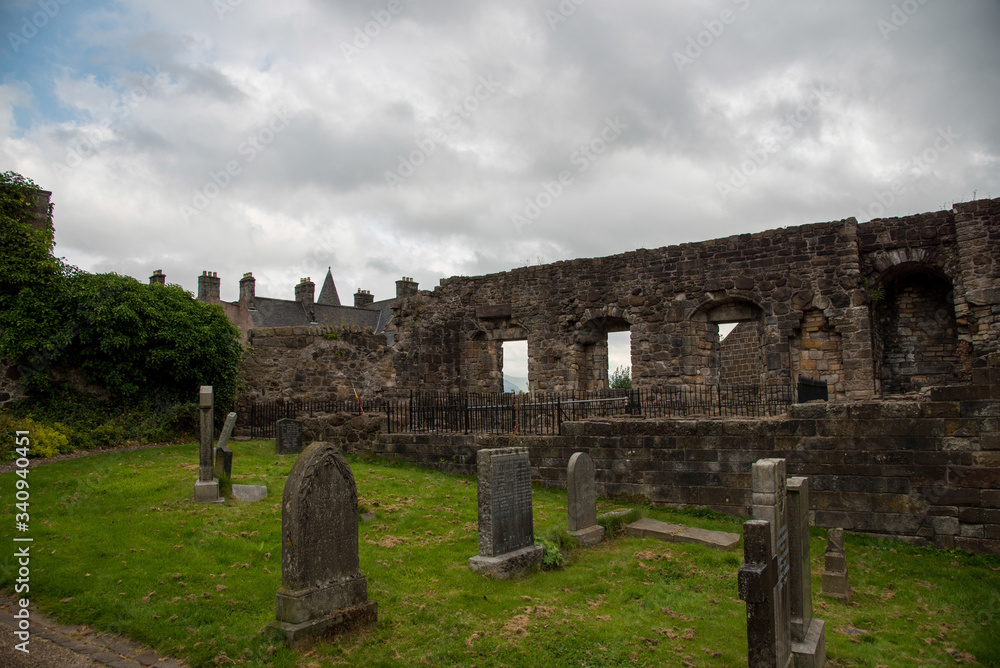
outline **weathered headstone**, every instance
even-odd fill
[[[269,626],[284,633],[288,644],[300,646],[361,624],[374,623],[377,618],[377,602],[367,600],[367,578],[359,571],[357,497],[355,482],[350,467],[334,445],[315,442],[305,450],[292,467],[285,484],[282,513],[282,585],[276,596],[276,619]]]
[[[828,530],[828,539],[825,554],[825,565],[822,580],[822,594],[848,602],[850,600],[851,590],[849,583],[844,540],[844,530],[840,528],[833,528]]]
[[[217,478],[223,476],[232,477],[232,464],[233,454],[231,449],[227,445],[233,430],[237,416],[236,412],[230,412],[227,417],[215,449],[215,474]]]
[[[469,568],[478,573],[491,575],[499,579],[507,579],[540,566],[543,548],[534,545],[530,469],[527,448],[481,449],[477,454],[478,486],[478,520],[479,554],[469,559]]]
[[[788,665],[778,663],[777,639],[775,633],[775,600],[778,564],[772,550],[771,523],[763,520],[750,520],[743,524],[744,555],[745,563],[738,571],[738,594],[740,599],[746,602],[748,656],[748,668],[771,668]]]
[[[285,418],[276,421],[275,425],[276,443],[276,454],[292,454],[301,452],[303,448],[302,443],[302,422],[297,420]]]
[[[199,479],[195,482],[194,495],[195,502],[210,503],[220,503],[224,502],[219,493],[219,483],[214,474],[213,457],[214,414],[213,393],[213,386],[201,386],[199,394],[200,429],[199,470]]]
[[[761,459],[754,463],[752,469],[752,515],[755,520],[763,520],[770,523],[771,552],[777,559],[777,569],[774,596],[774,628],[777,667],[784,668],[791,664],[790,606],[789,577],[789,551],[787,517],[785,459]]]
[[[604,527],[597,525],[595,470],[593,461],[588,453],[576,452],[570,458],[567,471],[568,512],[568,532],[572,535],[584,546],[596,545],[601,542],[605,531]]]
[[[790,562],[789,569],[790,609],[792,652],[796,668],[821,668],[825,663],[825,621],[813,618],[810,566],[809,519],[809,479],[805,477],[792,477],[787,480],[786,488]]]

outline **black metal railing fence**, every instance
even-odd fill
[[[342,412],[355,413],[383,413],[388,433],[437,433],[560,434],[563,422],[594,418],[632,415],[643,418],[702,416],[715,417],[770,417],[786,413],[793,400],[793,391],[789,385],[761,386],[683,386],[651,389],[574,392],[536,392],[528,394],[415,391],[374,399],[312,400],[277,400],[246,402],[238,406],[239,424],[253,437],[274,437],[274,421],[283,418],[299,418],[310,415]]]

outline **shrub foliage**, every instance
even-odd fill
[[[115,405],[128,408],[145,407],[161,414],[165,405],[191,401],[201,384],[212,384],[218,407],[227,408],[235,395],[241,351],[240,333],[218,306],[201,303],[178,285],[147,285],[119,274],[89,274],[55,257],[50,205],[41,229],[32,225],[38,217],[37,199],[38,185],[14,172],[0,173],[0,355],[16,364],[21,382],[37,403],[59,391],[52,371],[81,368],[89,382],[105,388]]]

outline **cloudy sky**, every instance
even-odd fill
[[[4,0],[0,14],[4,34],[0,48],[0,169],[18,171],[54,193],[57,252],[86,271],[124,273],[145,281],[155,268],[193,292],[202,269],[220,273],[223,299],[236,300],[241,274],[253,271],[259,295],[291,299],[298,277],[320,279],[330,265],[345,303],[358,287],[388,298],[403,274],[432,289],[443,276],[480,274],[575,257],[597,256],[853,216],[859,220],[947,209],[953,202],[1000,195],[1000,4],[994,0],[878,0],[800,1],[510,0],[499,4],[449,0],[184,0],[164,1]]]

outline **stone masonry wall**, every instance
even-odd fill
[[[394,370],[385,337],[367,330],[326,326],[259,328],[249,330],[247,350],[242,365],[244,385],[243,397],[250,399],[346,399],[354,396],[352,385],[362,397],[372,397],[394,386]]]
[[[761,352],[762,327],[760,321],[746,321],[738,324],[720,344],[720,385],[760,385],[764,367]]]
[[[394,360],[399,386],[472,391],[500,391],[502,372],[498,341],[527,339],[530,391],[592,389],[606,385],[607,370],[599,367],[608,331],[631,331],[633,383],[642,388],[679,384],[697,385],[719,383],[718,345],[713,339],[714,323],[759,320],[763,328],[763,375],[767,383],[789,383],[810,365],[830,379],[834,398],[855,400],[877,396],[876,367],[884,361],[872,351],[886,324],[872,314],[873,293],[881,286],[897,295],[912,275],[936,276],[950,286],[957,365],[967,371],[985,364],[986,355],[1000,346],[1000,198],[955,205],[952,210],[858,224],[853,218],[604,257],[572,260],[484,276],[445,278],[433,292],[423,291],[396,306]],[[946,375],[918,370],[909,375],[909,386],[941,382]],[[932,346],[923,355],[929,361],[944,349],[941,342],[915,339],[914,346]],[[824,321],[814,342],[803,343],[821,314]]]
[[[562,436],[533,436],[382,434],[369,442],[375,453],[444,470],[475,474],[478,449],[514,445],[529,448],[534,481],[547,485],[565,487],[566,466],[573,452],[588,451],[597,466],[597,492],[603,496],[641,497],[661,506],[705,506],[724,513],[750,515],[752,462],[764,457],[784,457],[790,474],[811,476],[811,521],[818,527],[836,527],[923,544],[1000,554],[1000,354],[993,354],[990,367],[975,370],[973,385],[935,389],[930,401],[814,403],[794,405],[789,418],[764,420],[738,419],[619,420],[564,423]]]
[[[0,359],[0,408],[7,404],[17,400],[25,396],[23,389],[18,380],[20,375],[15,366],[5,359]]]

